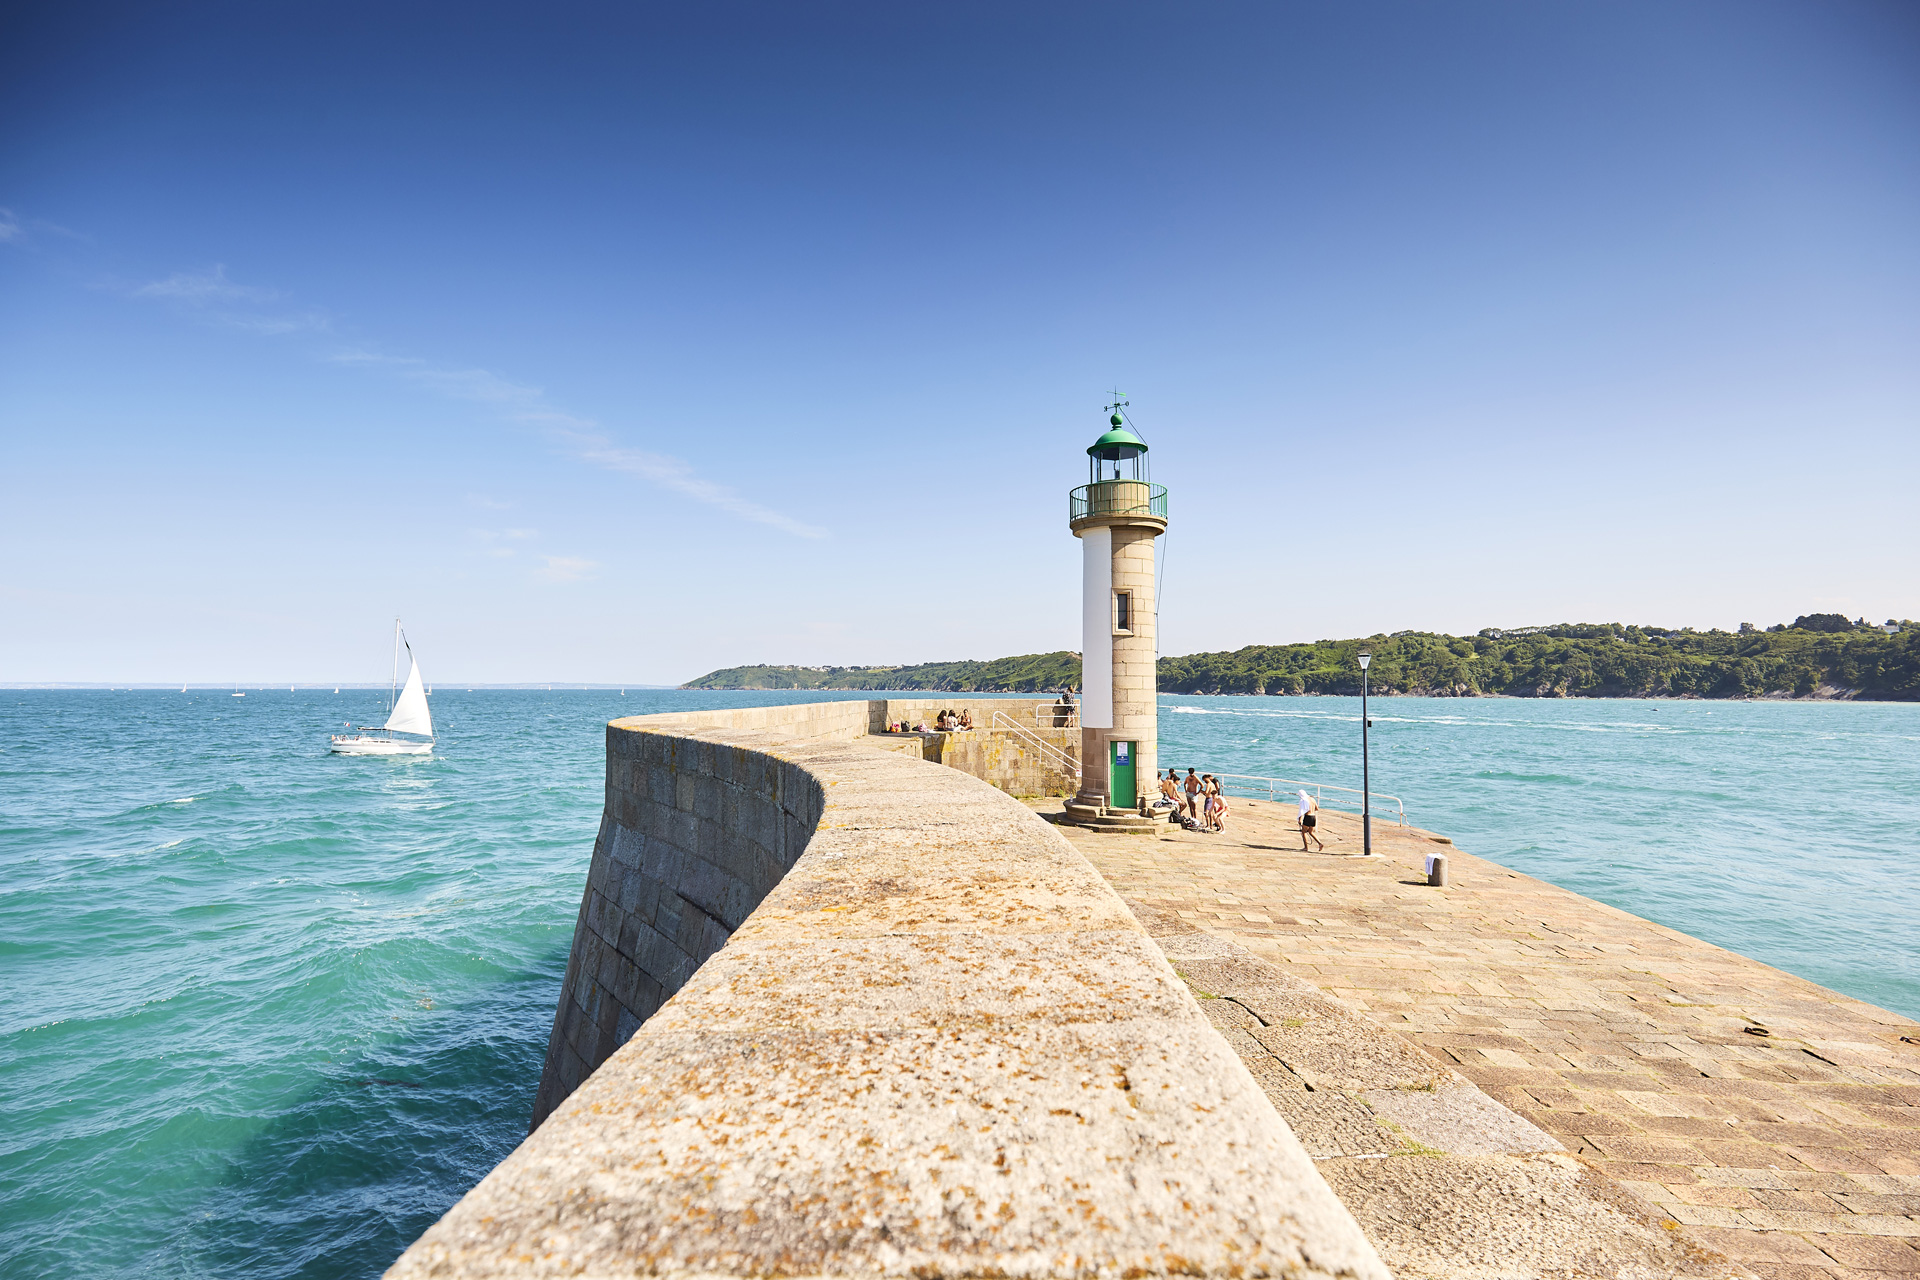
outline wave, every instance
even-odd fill
[[[1495,781],[1511,781],[1529,783],[1545,783],[1561,785],[1586,785],[1585,779],[1559,774],[1535,774],[1506,771],[1485,771],[1472,775],[1476,778]]]
[[[1638,736],[1719,736],[1810,737],[1804,731],[1740,725],[1687,727],[1649,722],[1536,721],[1470,717],[1457,714],[1417,715],[1393,715],[1371,712],[1369,717],[1374,724],[1405,724],[1444,727],[1509,729],[1523,732],[1549,731]],[[1316,711],[1170,705],[1162,709],[1172,714],[1273,719],[1310,720],[1355,724],[1361,719],[1357,711],[1350,713]]]

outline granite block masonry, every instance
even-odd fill
[[[747,778],[740,767],[713,777],[700,771],[701,756],[643,759],[649,739],[620,729],[625,724],[656,724],[661,716],[610,725],[607,738],[608,791],[532,1119],[534,1128],[719,948],[798,857],[813,823],[806,784],[787,778]],[[777,728],[782,739],[859,741],[956,767],[1015,795],[1057,794],[1070,790],[1077,731],[1043,726],[1049,704],[1031,699],[971,699],[965,704],[984,728],[966,733],[886,735],[889,723],[931,722],[953,699],[849,700],[669,716],[678,727]]]
[[[534,1275],[1205,1276],[1387,1277],[1375,1253],[1241,1063],[1117,895],[1070,844],[1017,800],[959,770],[866,746],[865,702],[621,720],[608,728],[608,797],[532,1135],[394,1264],[393,1277]]]

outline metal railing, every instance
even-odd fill
[[[1230,794],[1263,796],[1271,801],[1292,800],[1296,791],[1307,790],[1324,808],[1329,802],[1325,792],[1341,793],[1330,802],[1336,807],[1361,812],[1365,793],[1361,790],[1305,781],[1244,775],[1214,774],[1222,789]],[[1403,827],[1409,825],[1401,799],[1384,793],[1372,792],[1374,814],[1393,820]],[[1382,802],[1392,805],[1392,813],[1382,813]]]
[[[1080,763],[1076,758],[1043,738],[1031,728],[1023,725],[1003,711],[995,710],[991,724],[993,730],[1013,733],[1024,743],[1036,748],[1042,756],[1070,773],[1076,778],[1080,777]]]
[[[1147,516],[1163,520],[1167,519],[1167,491],[1165,487],[1141,481],[1117,480],[1080,486],[1070,491],[1070,521],[1092,516]]]

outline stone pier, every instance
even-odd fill
[[[1326,854],[1301,852],[1291,806],[1234,800],[1225,834],[1170,831],[1150,841],[1061,826],[1162,941],[1185,976],[1214,996],[1200,1002],[1236,1045],[1397,1276],[1682,1274],[1713,1252],[1758,1276],[1796,1280],[1920,1274],[1920,1027],[1911,1020],[1453,848],[1427,832],[1374,823],[1375,858],[1361,859],[1357,818],[1322,810]],[[1423,870],[1429,853],[1448,853],[1451,886],[1430,888]]]
[[[391,1277],[661,1276],[910,1277],[1284,1277],[1389,1280],[1373,1249],[1232,1049],[1127,907],[1070,843],[1013,796],[961,771],[877,745],[865,701],[619,720],[608,727],[607,807],[591,865],[532,1135],[394,1264]]]
[[[1234,800],[1227,833],[1113,833],[1061,824],[1066,804],[1028,786],[1054,739],[1005,728],[1007,741],[882,732],[938,712],[940,699],[842,702],[635,718],[608,726],[607,795],[529,1138],[400,1258],[390,1276],[979,1277],[1097,1280],[1179,1276],[1466,1280],[1689,1277],[1833,1280],[1920,1272],[1920,1025],[1473,856],[1428,831],[1375,825],[1376,858],[1359,859],[1356,819],[1323,809],[1326,853],[1301,853],[1290,807]],[[1449,855],[1451,885],[1427,884],[1426,855]]]

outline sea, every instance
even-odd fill
[[[385,691],[277,688],[245,691],[0,691],[0,1268],[5,1277],[373,1277],[524,1136],[601,806],[603,722],[621,715],[862,695],[685,691],[434,691],[438,747],[430,758],[330,757],[327,732],[383,717]],[[1920,705],[1855,703],[1465,699],[1373,699],[1369,740],[1377,822],[1409,821],[1452,836],[1462,848],[1901,1013],[1920,1016]],[[1360,786],[1360,709],[1356,698],[1162,697],[1161,762],[1205,771]]]

